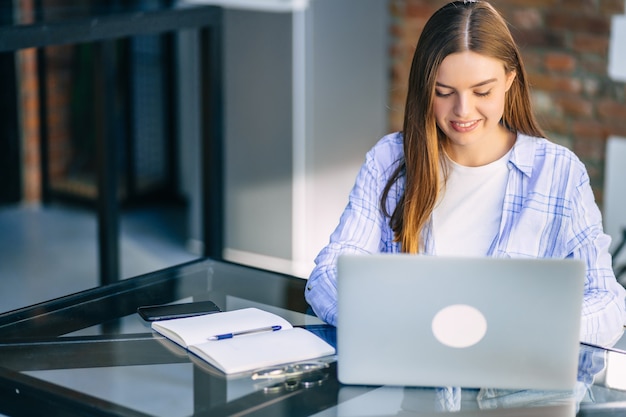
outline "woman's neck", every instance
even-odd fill
[[[492,140],[486,141],[470,146],[458,146],[452,145],[449,141],[445,149],[446,153],[451,160],[458,164],[463,166],[474,167],[486,165],[499,159],[507,153],[513,146],[516,140],[517,135],[514,133],[502,128],[502,134]]]

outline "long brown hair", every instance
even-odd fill
[[[504,112],[501,123],[511,131],[539,137],[545,137],[533,114],[527,78],[520,53],[504,19],[490,4],[484,1],[465,0],[451,2],[436,11],[426,24],[419,39],[413,58],[409,78],[403,128],[404,157],[385,187],[381,199],[381,206],[384,214],[390,217],[390,224],[403,252],[417,253],[423,250],[423,239],[422,232],[429,220],[438,198],[441,187],[440,173],[443,172],[445,181],[444,147],[447,139],[436,123],[433,108],[436,78],[442,61],[450,54],[469,50],[502,61],[506,73],[515,70],[516,76],[506,96]],[[391,215],[386,204],[392,185],[404,176],[404,194]]]

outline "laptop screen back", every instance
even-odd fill
[[[337,328],[338,378],[344,384],[428,386],[448,386],[533,389],[571,389],[576,381],[580,326],[585,267],[582,262],[573,260],[429,257],[400,254],[342,255],[338,262],[338,324]]]

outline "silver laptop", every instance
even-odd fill
[[[550,390],[572,389],[576,382],[585,266],[581,261],[544,259],[457,258],[407,255],[403,254],[379,254],[375,255],[342,255],[338,261],[338,322],[337,328],[338,380],[345,384],[423,386],[457,386],[473,388],[543,389]]]

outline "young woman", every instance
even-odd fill
[[[603,233],[601,215],[594,199],[585,167],[571,151],[546,140],[532,113],[529,88],[520,54],[504,20],[490,4],[484,1],[455,1],[439,9],[428,21],[417,44],[409,78],[403,130],[383,137],[368,153],[349,198],[349,202],[329,243],[319,254],[305,292],[306,299],[320,318],[333,325],[337,323],[336,260],[341,253],[400,252],[435,255],[547,258],[576,258],[586,261],[587,271],[581,331],[581,341],[607,345],[615,342],[622,334],[626,321],[625,290],[615,279],[608,250],[610,238]]]

